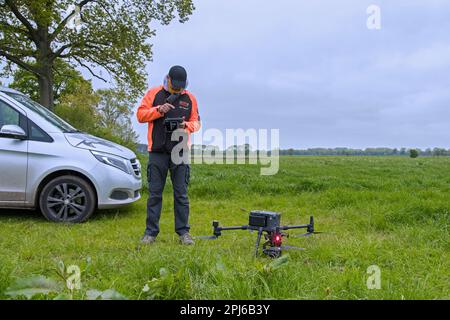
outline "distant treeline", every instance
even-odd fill
[[[410,152],[411,148],[372,148],[358,149],[344,148],[319,148],[297,149],[283,149],[279,150],[279,155],[302,156],[410,156]],[[418,152],[419,156],[450,156],[450,149],[440,148],[429,148],[422,150],[418,148],[413,148]],[[191,150],[191,154],[200,154],[208,150],[209,155],[213,149],[213,154],[217,154],[225,152],[217,147],[208,145],[192,145]],[[243,145],[239,146],[233,146],[228,148],[227,151],[243,151],[247,154],[253,151],[249,145]],[[139,144],[138,147],[138,151],[142,153],[147,153],[147,145]]]
[[[280,155],[317,155],[315,156],[324,155],[333,155],[356,156],[409,156],[411,148],[390,149],[392,148],[369,148],[361,149],[339,148],[310,148],[308,149],[286,149],[280,150]],[[440,148],[430,148],[423,150],[418,148],[414,148],[414,150],[417,150],[420,156],[450,156],[450,149]]]

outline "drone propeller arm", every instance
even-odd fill
[[[310,216],[310,220],[309,224],[298,225],[290,226],[283,226],[279,227],[279,230],[299,229],[306,228],[308,233],[314,233],[314,220],[313,216]]]
[[[213,220],[213,229],[214,227],[213,233],[216,238],[220,236],[221,236],[221,231],[234,230],[246,230],[250,227],[248,226],[239,226],[223,227],[219,226],[219,222],[215,220],[214,222]]]
[[[308,224],[304,224],[302,225],[286,226],[280,226],[279,229],[281,230],[298,229],[307,228],[311,226]]]
[[[210,240],[219,238],[222,234],[222,231],[233,230],[245,230],[250,229],[249,226],[240,226],[220,227],[218,223],[219,222],[214,221],[213,224],[214,229],[213,231],[213,235],[211,236],[198,236],[195,238],[200,239],[205,239]]]
[[[246,230],[250,227],[248,226],[232,226],[228,227],[217,227],[217,230],[221,231],[226,230]]]

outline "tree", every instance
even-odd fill
[[[416,158],[420,155],[419,154],[418,150],[414,149],[410,149],[409,151],[411,159],[412,158]]]
[[[432,152],[432,155],[435,156],[446,156],[447,154],[447,150],[443,148],[434,148]]]
[[[101,115],[101,125],[105,127],[113,128],[119,125],[124,118],[128,117],[132,114],[132,110],[129,101],[130,101],[128,95],[124,92],[119,90],[111,89],[101,89],[96,92],[100,95],[100,100],[97,106],[97,110]]]
[[[84,79],[79,71],[69,64],[63,61],[57,61],[55,65],[54,97],[55,101],[55,112],[78,129],[85,132],[100,136],[135,149],[138,138],[136,132],[133,130],[130,118],[132,114],[131,105],[129,102],[131,98],[122,91],[117,89],[110,89],[94,91],[91,82]],[[9,86],[29,95],[33,100],[38,100],[38,83],[36,77],[28,71],[22,69],[18,69],[13,73],[14,80]]]
[[[80,87],[86,82],[90,82],[82,77],[81,73],[68,63],[63,60],[57,59],[54,66],[54,74],[53,97],[54,103],[57,104],[59,99],[63,96],[66,96],[78,92]],[[18,68],[13,74],[13,82],[9,84],[9,87],[13,88],[26,94],[34,100],[39,102],[39,84],[36,75],[24,69]]]
[[[249,156],[251,151],[251,147],[250,144],[247,143],[242,146],[240,146],[241,151],[243,149],[245,156],[247,157]]]
[[[97,134],[97,129],[99,121],[99,117],[96,111],[95,107],[99,101],[99,97],[93,90],[90,82],[86,81],[85,83],[80,83],[78,90],[76,93],[67,94],[61,98],[58,104],[55,108],[55,112],[61,117],[79,130],[93,134]]]
[[[72,10],[68,10],[74,0],[2,0],[0,4],[0,57],[7,62],[5,70],[12,70],[12,64],[32,73],[37,77],[39,85],[39,100],[45,107],[54,108],[54,67],[56,59],[61,59],[85,68],[95,77],[107,81],[95,68],[104,70],[120,85],[124,86],[130,94],[139,95],[144,88],[146,76],[144,70],[145,62],[151,59],[151,45],[147,42],[156,32],[150,28],[150,21],[155,20],[168,25],[178,13],[179,22],[185,22],[194,9],[192,0],[79,0]],[[76,28],[70,28],[70,23],[79,16],[82,24]]]
[[[96,110],[99,116],[99,126],[112,134],[112,135],[120,138],[120,143],[134,148],[137,143],[138,137],[132,126],[130,118],[133,114],[132,105],[129,103],[130,99],[129,95],[119,89],[104,89],[95,91],[99,95],[99,100],[96,107]]]

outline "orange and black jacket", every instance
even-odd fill
[[[170,110],[164,115],[157,111],[157,107],[166,103],[166,99],[171,95],[162,85],[150,89],[143,98],[137,112],[137,118],[140,123],[148,123],[148,152],[171,152],[172,148],[178,142],[172,142],[169,135],[166,132],[164,124],[164,118],[184,118],[186,123],[186,131],[190,134],[200,129],[200,119],[197,106],[197,101],[193,94],[186,90],[182,92],[177,100],[173,104],[175,108]]]

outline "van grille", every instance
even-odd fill
[[[130,160],[134,175],[137,177],[141,177],[141,165],[138,159],[135,158]]]
[[[128,193],[124,191],[120,190],[115,190],[111,195],[110,197],[115,200],[127,200],[129,197]]]

